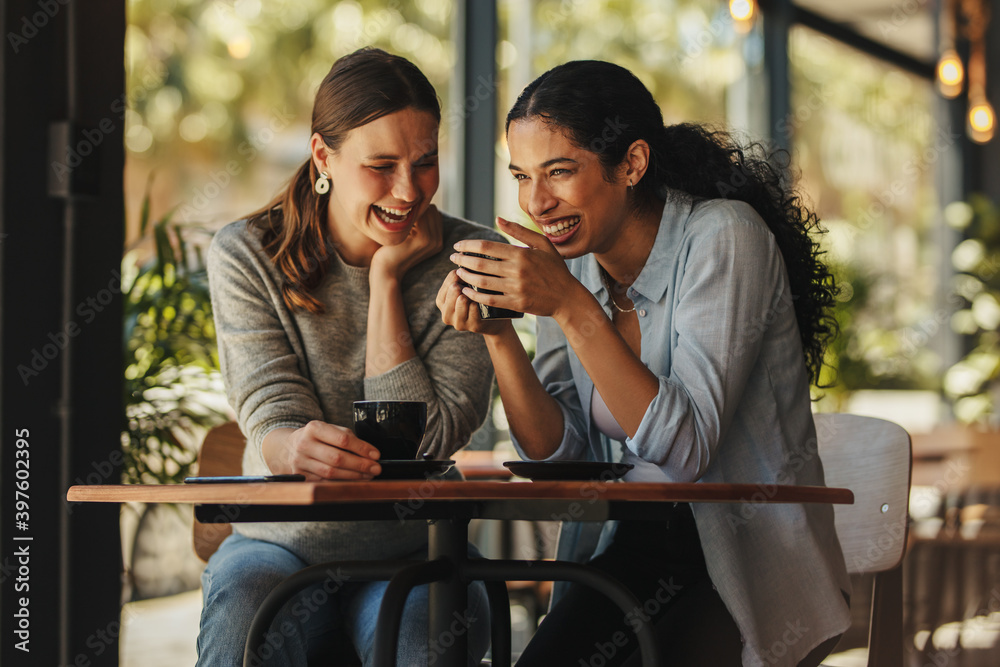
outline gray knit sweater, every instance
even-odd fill
[[[419,400],[428,402],[428,423],[421,450],[445,459],[466,443],[487,415],[493,371],[484,343],[480,335],[457,331],[443,323],[434,299],[447,273],[454,267],[448,259],[455,242],[466,237],[502,240],[498,234],[481,226],[445,215],[443,219],[444,244],[441,252],[406,273],[403,283],[403,298],[417,356],[378,376],[365,378],[367,312],[369,300],[368,268],[350,267],[334,252],[324,281],[312,292],[327,308],[321,315],[287,308],[281,296],[282,276],[261,247],[260,232],[239,220],[216,233],[208,254],[208,269],[221,366],[229,399],[248,442],[243,461],[244,474],[269,474],[260,449],[265,434],[279,427],[299,428],[314,419],[351,428],[353,423],[352,401],[367,399]],[[427,528],[422,522],[374,521],[358,522],[236,523],[236,530],[249,537],[280,544],[310,564],[336,559],[401,558],[424,546]]]

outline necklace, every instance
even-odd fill
[[[621,308],[615,301],[612,288],[610,284],[610,277],[602,266],[601,268],[602,279],[609,294],[609,299],[612,305],[618,312],[627,314],[635,311],[636,309],[635,305],[628,309]]]

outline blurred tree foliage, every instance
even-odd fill
[[[316,90],[336,58],[367,45],[382,47],[410,58],[419,65],[440,93],[447,90],[456,57],[449,39],[453,3],[434,0],[373,0],[330,2],[320,0],[129,0],[126,53],[129,112],[126,142],[131,153],[169,159],[196,146],[223,164],[230,158],[241,158],[236,147],[256,138],[261,119],[280,113],[308,120]]]
[[[835,394],[865,389],[938,389],[932,373],[936,359],[925,346],[929,338],[937,333],[940,322],[929,327],[925,321],[920,327],[900,327],[894,312],[880,304],[892,299],[891,293],[899,288],[892,275],[881,275],[863,271],[855,265],[831,262],[831,268],[840,291],[834,309],[834,314],[840,328],[840,334],[829,346],[826,352],[827,366],[821,384],[834,384],[831,388]]]
[[[596,58],[613,62],[629,69],[645,84],[661,107],[667,122],[695,121],[725,123],[725,89],[762,63],[762,43],[759,33],[742,34],[735,28],[726,3],[713,0],[540,0],[532,3],[531,66],[533,76],[569,60]],[[510,25],[511,41],[517,42],[517,34],[524,26]]]
[[[124,401],[122,439],[125,458],[123,475],[125,483],[178,483],[189,474],[196,458],[197,444],[204,430],[228,419],[224,402],[220,403],[222,388],[209,291],[200,251],[186,244],[181,228],[170,223],[169,214],[151,225],[147,197],[141,212],[140,229],[145,242],[151,236],[155,251],[149,259],[140,263],[138,249],[128,252],[123,260],[124,332]]]
[[[851,392],[864,389],[939,389],[944,363],[925,343],[946,325],[937,314],[935,296],[940,289],[934,235],[941,219],[934,173],[946,147],[933,112],[935,92],[931,84],[805,28],[799,26],[791,32],[790,55],[792,85],[792,110],[774,131],[787,133],[793,140],[795,166],[800,170],[802,189],[830,232],[823,240],[829,262],[841,291],[835,311],[842,333],[827,351],[828,364],[821,383],[833,385],[820,392],[834,402],[833,409],[845,409],[844,400]]]
[[[967,354],[947,371],[944,378],[944,389],[947,396],[954,401],[954,414],[962,423],[987,422],[997,427],[998,380],[1000,376],[1000,271],[1000,206],[983,195],[972,195],[967,202],[955,202],[945,209],[946,223],[964,232],[965,239],[953,251],[951,259],[955,272],[952,303],[959,308],[951,318],[951,329],[967,338]]]

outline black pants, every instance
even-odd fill
[[[518,667],[585,667],[638,666],[642,663],[635,632],[639,623],[652,622],[661,654],[671,667],[738,667],[741,663],[742,642],[740,632],[710,580],[690,505],[678,503],[666,521],[646,522],[632,521],[620,523],[611,545],[589,563],[612,575],[632,591],[641,606],[626,615],[606,597],[588,587],[574,584],[545,618],[517,663]],[[839,637],[824,643],[800,663],[800,667],[815,667],[832,649]]]

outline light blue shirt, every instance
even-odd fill
[[[713,200],[695,204],[675,194],[666,202],[656,240],[644,267],[626,294],[635,305],[641,334],[641,360],[659,379],[659,389],[634,436],[618,444],[600,433],[590,415],[594,386],[560,328],[551,318],[539,318],[535,369],[545,388],[557,399],[564,416],[564,438],[550,459],[621,460],[636,465],[625,481],[756,483],[763,498],[778,484],[825,485],[810,406],[809,382],[785,266],[772,234],[753,208],[741,202]],[[822,641],[843,633],[851,622],[843,593],[851,589],[830,504],[738,504],[694,503],[692,507],[711,579],[743,634],[743,665],[795,665]],[[558,551],[559,558],[582,561],[600,552],[615,528],[613,524],[563,524]],[[601,304],[610,318],[608,295],[593,255],[567,261],[570,270]]]

